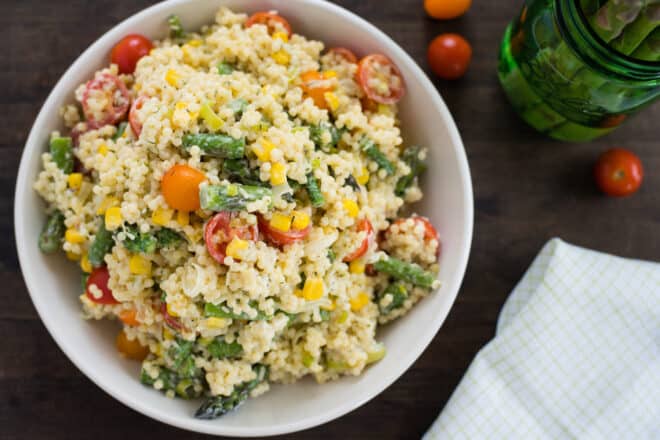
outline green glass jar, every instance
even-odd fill
[[[610,28],[623,27],[617,32],[594,31],[606,16],[602,10],[605,0],[527,0],[518,19],[508,26],[502,43],[499,64],[499,78],[509,100],[524,120],[538,130],[558,139],[572,141],[587,141],[607,133],[615,128],[631,115],[660,96],[660,39],[656,40],[660,32],[660,27],[653,28],[645,17],[626,17],[626,23],[605,23]],[[651,26],[638,41],[633,38],[633,31],[639,32],[641,19],[647,20],[641,25]],[[627,0],[606,0],[615,4]]]

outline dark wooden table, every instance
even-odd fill
[[[475,234],[467,274],[454,308],[436,338],[414,366],[386,391],[356,411],[323,426],[289,436],[293,438],[415,438],[423,433],[446,403],[475,354],[494,334],[496,319],[503,302],[543,244],[556,235],[572,243],[626,256],[660,260],[660,175],[660,106],[654,106],[608,137],[588,144],[574,145],[547,140],[523,124],[511,110],[499,86],[495,73],[499,41],[507,23],[518,11],[522,0],[476,0],[466,17],[450,22],[435,22],[425,17],[421,0],[341,0],[342,5],[383,29],[426,69],[425,53],[428,42],[439,32],[456,31],[469,38],[475,51],[471,68],[463,80],[452,82],[435,81],[462,133],[471,168],[475,194]],[[144,417],[112,399],[81,374],[58,349],[37,316],[22,279],[15,250],[12,215],[14,182],[23,144],[42,103],[61,74],[86,47],[116,23],[153,2],[146,0],[48,0],[1,1],[0,6],[0,41],[5,42],[0,59],[0,206],[4,213],[0,221],[0,439],[10,439],[201,438]],[[599,195],[592,184],[590,167],[599,153],[613,144],[631,148],[643,158],[647,178],[638,195],[617,201]]]

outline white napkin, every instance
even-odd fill
[[[620,258],[570,245],[553,238],[542,250],[508,299],[500,315],[495,338],[480,351],[442,412],[423,439],[660,439],[660,264]]]

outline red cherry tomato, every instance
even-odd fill
[[[462,37],[456,34],[442,34],[435,38],[429,46],[427,54],[429,64],[433,72],[438,76],[444,79],[450,80],[457,79],[463,76],[467,70],[472,56],[472,49],[469,43]]]
[[[405,95],[405,85],[403,77],[397,66],[388,58],[381,54],[372,54],[361,59],[358,65],[357,75],[357,80],[367,97],[376,102],[383,104],[393,104],[399,101]]]
[[[212,257],[221,264],[224,263],[227,245],[235,237],[245,240],[257,241],[259,236],[259,230],[256,225],[242,226],[232,224],[235,220],[236,214],[227,211],[223,211],[218,213],[206,223],[204,235],[207,249]]]
[[[595,166],[594,171],[595,178],[598,185],[601,190],[608,195],[613,196],[626,196],[632,194],[638,190],[643,180],[643,168],[639,157],[630,151],[620,148],[615,148],[607,151],[600,156]]]
[[[130,100],[128,92],[125,85],[117,76],[107,73],[98,75],[93,79],[87,82],[82,99],[83,112],[87,121],[88,129],[95,129],[107,125],[114,125],[124,118],[129,108]],[[96,108],[96,106],[90,104],[90,100],[98,100],[105,101],[105,106],[101,109]]]
[[[112,63],[117,65],[120,73],[125,74],[132,74],[135,70],[136,65],[139,59],[149,54],[154,44],[147,38],[138,34],[130,34],[125,37],[116,44],[112,49],[110,58]]]
[[[106,266],[101,266],[103,267],[95,268],[90,274],[86,283],[86,295],[92,302],[100,304],[120,304],[113,296],[112,292],[108,286],[109,274],[108,270]],[[95,285],[101,292],[101,297],[96,297],[90,291],[90,286]]]
[[[350,63],[357,64],[358,60],[356,55],[349,49],[342,47],[333,47],[328,50],[328,54],[333,54],[343,58]]]
[[[286,232],[281,231],[275,228],[271,227],[269,221],[261,216],[258,216],[259,231],[264,235],[267,241],[276,246],[284,246],[304,239],[309,233],[311,229],[311,225],[301,230],[291,229]]]
[[[358,232],[366,232],[365,237],[357,248],[352,252],[344,257],[343,262],[349,262],[353,261],[364,255],[368,250],[370,245],[374,242],[375,236],[373,228],[371,224],[368,219],[365,218],[359,221],[356,228]]]
[[[160,309],[163,318],[167,325],[177,330],[181,330],[183,327],[179,320],[168,313],[167,308],[167,304],[164,302],[162,302]]]
[[[435,228],[427,218],[425,217],[415,215],[410,218],[423,225],[424,229],[424,241],[436,240],[438,244],[436,255],[439,257],[441,249],[441,243],[440,239],[439,234]],[[400,224],[406,221],[408,218],[402,218],[397,220],[392,224]]]
[[[141,96],[134,100],[130,108],[129,115],[129,122],[131,129],[136,137],[139,138],[142,128],[142,121],[140,121],[136,111],[140,110],[146,99],[146,96]]]
[[[270,34],[280,30],[280,26],[285,30],[288,36],[291,36],[292,32],[291,27],[287,20],[280,16],[277,12],[269,11],[260,11],[262,12],[257,12],[249,17],[245,23],[245,27],[251,27],[252,25],[259,24],[266,25]]]

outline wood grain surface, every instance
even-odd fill
[[[510,108],[498,84],[496,73],[498,46],[506,24],[519,11],[521,0],[475,0],[469,13],[456,21],[438,22],[426,18],[421,0],[342,0],[337,2],[385,31],[428,71],[425,59],[427,43],[440,32],[459,32],[471,41],[474,51],[471,68],[464,78],[455,82],[434,81],[451,110],[462,134],[470,164],[475,192],[475,233],[468,270],[458,299],[442,329],[415,365],[381,395],[357,410],[328,424],[285,438],[415,438],[422,434],[444,406],[475,354],[493,336],[498,313],[505,299],[546,240],[558,236],[570,242],[629,257],[660,260],[660,140],[660,106],[651,107],[606,138],[587,144],[560,143],[542,137],[524,124]],[[15,249],[13,229],[13,190],[21,152],[30,128],[42,104],[61,74],[87,46],[118,22],[152,3],[146,0],[49,0],[0,1],[0,41],[5,42],[0,58],[0,206],[3,213],[0,220],[0,439],[146,439],[203,438],[148,419],[114,400],[81,374],[55,345],[33,308],[21,275]],[[608,199],[598,194],[592,182],[590,167],[599,153],[613,144],[631,148],[642,157],[647,177],[639,193],[627,199]]]

